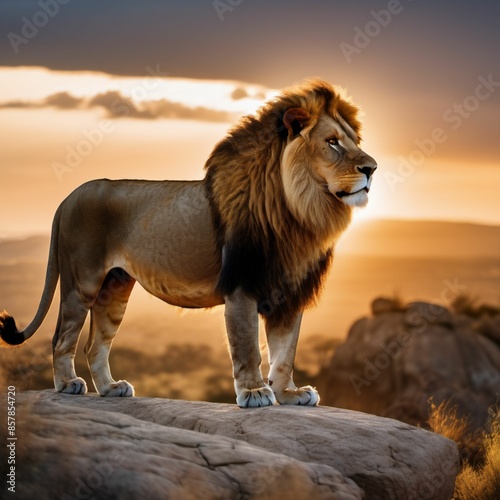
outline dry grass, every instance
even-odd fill
[[[475,432],[471,432],[467,419],[458,417],[456,407],[450,407],[448,403],[442,403],[438,406],[432,403],[429,421],[430,429],[456,442],[459,449],[462,461],[462,467],[456,479],[455,487],[454,500],[500,500],[500,409],[490,410],[489,431],[479,429]]]
[[[457,406],[450,406],[450,402],[443,402],[437,406],[431,400],[431,408],[428,423],[430,430],[456,442],[459,451],[462,463],[478,464],[482,462],[484,458],[484,449],[483,445],[484,437],[484,433],[480,431],[473,432],[470,428],[468,420],[457,415]]]
[[[484,447],[484,463],[478,467],[474,467],[469,464],[465,464],[462,468],[456,480],[454,500],[498,500],[500,497],[500,409],[491,415],[491,431],[489,435],[485,436],[483,443]]]

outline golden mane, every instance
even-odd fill
[[[255,115],[244,116],[215,147],[205,165],[207,194],[210,201],[219,246],[224,249],[221,276],[218,287],[220,293],[227,295],[240,286],[259,303],[259,310],[269,321],[278,322],[292,316],[294,312],[314,301],[321,287],[322,279],[332,258],[334,243],[350,222],[351,209],[324,190],[311,176],[307,147],[301,151],[293,175],[294,189],[298,194],[294,195],[299,201],[296,206],[291,206],[285,192],[281,170],[284,150],[289,142],[289,132],[283,122],[284,113],[290,108],[301,108],[309,114],[312,128],[323,112],[335,119],[341,119],[348,123],[359,139],[361,124],[358,118],[358,109],[345,96],[343,91],[320,80],[309,80],[302,84],[286,89],[262,106]]]

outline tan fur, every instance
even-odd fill
[[[87,390],[85,381],[75,374],[74,357],[80,332],[90,310],[91,330],[86,352],[95,387],[102,396],[133,396],[133,388],[127,381],[114,381],[109,370],[109,348],[120,325],[131,290],[137,280],[150,293],[169,303],[183,307],[210,307],[225,303],[226,324],[233,365],[237,401],[240,406],[263,406],[275,403],[316,405],[320,398],[312,387],[295,388],[292,378],[292,368],[303,309],[316,298],[333,255],[333,246],[350,221],[352,206],[364,204],[376,162],[358,148],[360,129],[356,107],[338,90],[321,81],[315,80],[286,90],[261,108],[256,115],[243,118],[215,148],[205,166],[207,174],[203,181],[188,182],[108,181],[93,181],[78,188],[59,207],[54,220],[46,284],[35,320],[23,331],[18,331],[11,315],[0,314],[0,335],[4,346],[22,343],[33,335],[45,317],[60,276],[61,306],[54,341],[54,380],[57,391],[80,394]],[[258,312],[265,317],[271,367],[269,385],[262,379],[258,341]]]

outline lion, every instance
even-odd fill
[[[366,205],[376,161],[360,149],[360,124],[358,109],[342,90],[316,78],[282,91],[253,114],[242,118],[215,147],[205,165],[205,178],[195,181],[95,180],[81,185],[61,203],[54,217],[44,291],[34,320],[20,332],[13,317],[4,311],[0,317],[0,335],[4,348],[23,344],[39,329],[49,309],[59,280],[61,297],[59,314],[53,341],[54,386],[59,393],[86,394],[88,385],[75,372],[74,359],[80,333],[90,310],[90,334],[85,350],[95,390],[102,396],[134,396],[134,388],[127,380],[113,380],[108,362],[110,347],[122,320],[133,285],[138,281],[148,292],[170,304],[184,308],[209,308],[223,304],[228,341],[232,361],[236,403],[241,407],[257,407],[277,404],[318,405],[321,397],[312,386],[296,387],[293,381],[293,366],[303,310],[316,302],[333,258],[334,246],[350,221],[353,208]],[[263,379],[258,338],[259,315],[264,319],[270,366],[267,382]]]

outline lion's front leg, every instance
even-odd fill
[[[315,406],[319,404],[320,398],[318,393],[315,388],[308,386],[297,388],[293,381],[293,368],[302,315],[300,312],[290,325],[274,325],[270,322],[266,320],[266,331],[269,354],[270,369],[269,378],[269,384],[272,388],[276,396],[277,400],[280,404],[289,404]]]
[[[264,381],[260,369],[261,359],[258,341],[258,314],[256,301],[244,294],[242,289],[238,289],[225,299],[225,313],[226,327],[233,365],[233,373],[237,404],[241,407],[257,407],[273,405],[276,401],[273,391]]]

